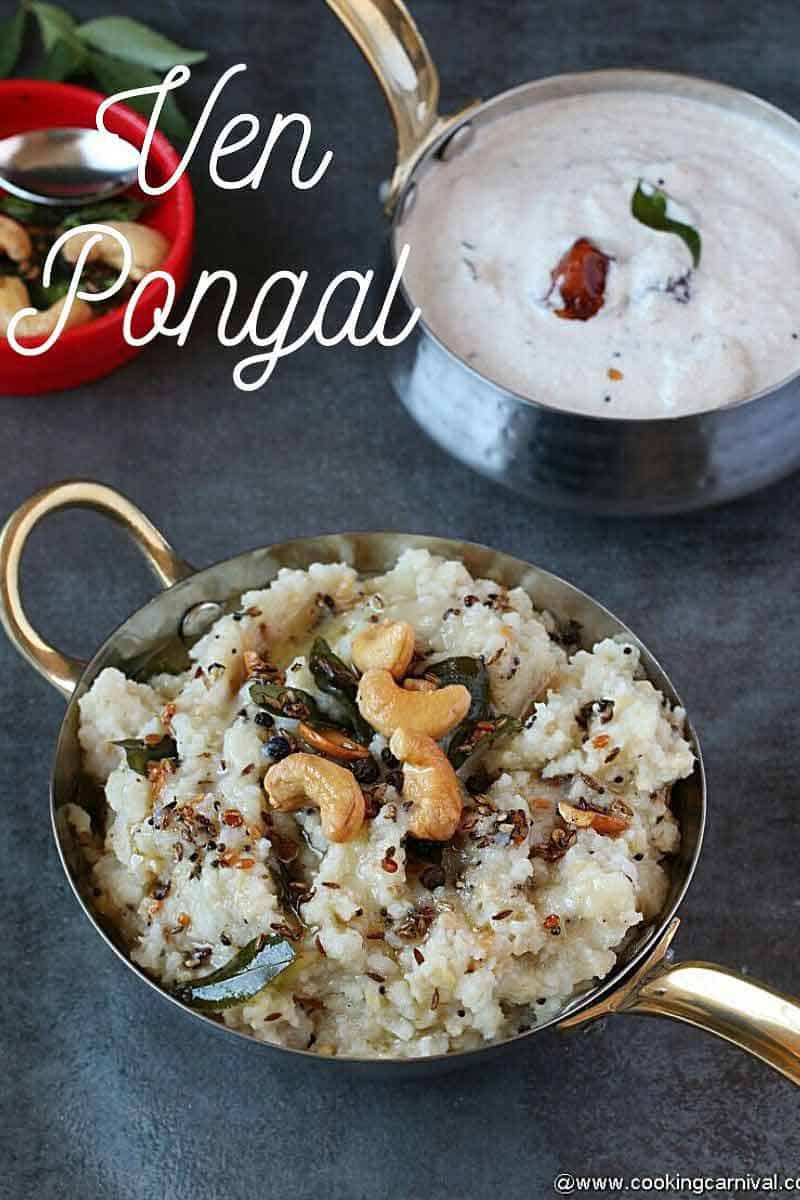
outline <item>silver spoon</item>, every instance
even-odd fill
[[[106,199],[123,191],[136,181],[140,151],[120,137],[93,129],[65,127],[30,131],[0,140],[0,187],[21,198],[36,203],[58,206],[75,206]]]

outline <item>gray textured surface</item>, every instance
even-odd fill
[[[0,640],[0,775],[6,837],[2,875],[4,1064],[2,1197],[204,1200],[269,1194],[329,1198],[548,1195],[556,1172],[716,1174],[796,1168],[800,1150],[796,1095],[789,1084],[720,1042],[667,1023],[618,1019],[584,1037],[535,1039],[526,1051],[478,1071],[392,1089],[336,1077],[278,1075],[260,1058],[187,1022],[122,969],[84,921],[62,878],[45,813],[49,757],[61,715],[61,700]],[[494,544],[578,581],[631,624],[667,666],[692,710],[706,750],[712,805],[706,851],[685,909],[678,951],[739,967],[800,992],[797,968],[797,613],[800,477],[731,507],[683,519],[618,523],[558,515],[514,498],[450,462],[418,433],[384,386],[379,352],[308,349],[285,363],[266,391],[242,395],[229,382],[235,353],[217,349],[206,317],[183,353],[161,344],[109,380],[69,395],[0,402],[3,444],[0,509],[4,513],[45,482],[71,475],[96,476],[124,489],[158,522],[184,555],[200,565],[267,541],[323,530],[376,526],[457,535]],[[132,8],[181,40],[214,48],[212,63],[192,85],[196,112],[207,81],[227,63],[244,59],[251,67],[224,104],[225,111],[307,111],[319,144],[333,146],[337,157],[323,186],[299,198],[276,169],[257,193],[219,194],[195,171],[200,211],[197,263],[233,267],[251,291],[276,268],[311,266],[318,290],[343,267],[370,264],[382,231],[374,189],[390,163],[391,136],[379,96],[358,54],[318,0],[141,3]],[[642,64],[706,74],[760,93],[800,116],[800,16],[789,0],[634,3],[417,0],[415,10],[440,65],[450,105],[541,74],[582,67]],[[95,517],[66,513],[35,533],[25,565],[26,599],[41,629],[74,653],[86,653],[151,592],[150,582],[133,551]],[[105,6],[78,0],[71,7],[87,17]]]

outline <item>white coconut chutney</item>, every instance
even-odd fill
[[[763,121],[730,112],[706,102],[656,93],[609,92],[543,102],[478,128],[474,143],[448,162],[434,162],[420,183],[415,205],[397,230],[398,243],[410,243],[405,282],[427,325],[447,347],[490,380],[546,405],[593,415],[631,418],[675,416],[735,403],[783,380],[800,367],[800,148]],[[555,311],[560,305],[558,263],[576,241],[585,237],[608,258],[602,307],[588,319],[562,319]],[[631,215],[631,199],[640,181],[669,196],[669,214],[697,229],[703,243],[698,267],[682,237],[647,227]]]

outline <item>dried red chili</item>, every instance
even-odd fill
[[[611,259],[601,251],[587,238],[579,238],[561,258],[551,273],[552,290],[558,288],[564,307],[554,310],[557,316],[567,319],[587,320],[594,316],[603,305],[608,266]]]

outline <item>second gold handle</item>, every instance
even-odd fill
[[[755,1056],[800,1086],[800,1002],[792,997],[720,966],[700,961],[672,963],[666,961],[667,952],[680,923],[675,917],[642,966],[617,989],[595,1004],[560,1023],[558,1028],[566,1030],[578,1027],[586,1022],[615,1013],[625,1013],[669,1017],[714,1034]]]
[[[84,663],[61,652],[42,638],[28,621],[21,599],[19,585],[19,568],[25,545],[32,530],[44,517],[58,510],[73,507],[90,508],[117,521],[140,547],[151,569],[163,586],[168,587],[192,573],[192,568],[180,558],[156,528],[133,503],[114,489],[93,481],[74,480],[54,484],[33,495],[13,513],[0,533],[0,619],[10,639],[19,652],[64,696],[69,699],[85,667]]]
[[[794,999],[767,986],[710,963],[689,961],[665,966],[643,981],[636,994],[620,1011],[649,1015],[671,1017],[712,1033],[752,1054],[800,1086],[800,1004]]]

